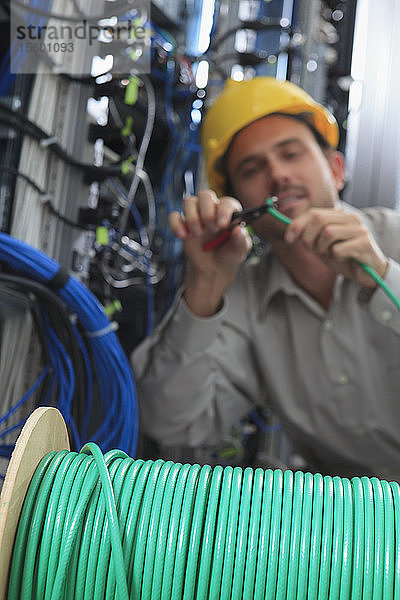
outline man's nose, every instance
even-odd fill
[[[272,194],[277,194],[282,187],[288,184],[290,178],[289,175],[289,170],[287,166],[280,160],[275,159],[269,161],[270,190]]]

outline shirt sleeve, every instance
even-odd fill
[[[400,212],[391,210],[386,208],[374,208],[366,209],[364,213],[370,223],[374,236],[388,259],[388,268],[384,278],[384,282],[390,293],[386,291],[379,286],[373,292],[368,300],[368,309],[372,317],[385,326],[392,330],[395,334],[400,335],[400,311],[397,305],[400,301]],[[395,298],[390,297],[390,294]]]
[[[397,303],[400,303],[400,264],[389,258],[389,263],[384,282],[390,291],[390,294],[379,286],[375,290],[370,299],[368,304],[371,315],[382,324],[390,328],[400,336],[400,310],[390,296],[391,293],[397,299]]]
[[[132,358],[140,409],[140,424],[142,431],[162,444],[193,446],[217,443],[228,430],[253,408],[261,393],[261,381],[254,372],[254,359],[247,330],[245,311],[239,298],[225,297],[222,309],[212,317],[200,318],[192,314],[180,294],[171,309],[152,335],[144,340],[133,352]],[[235,354],[226,350],[235,347]]]

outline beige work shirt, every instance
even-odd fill
[[[400,312],[380,287],[369,295],[355,283],[340,276],[335,280],[334,299],[326,311],[296,284],[276,257],[269,251],[257,263],[247,262],[226,295],[223,308],[211,318],[199,318],[192,314],[180,296],[152,335],[141,343],[132,356],[140,406],[142,430],[162,444],[194,446],[217,443],[236,422],[256,406],[270,406],[277,413],[294,447],[318,471],[346,476],[367,474],[400,481]],[[384,209],[370,209],[362,213],[375,238],[390,260],[385,282],[400,299],[400,214]]]

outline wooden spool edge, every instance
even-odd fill
[[[0,498],[0,600],[4,600],[6,596],[14,542],[20,515],[29,485],[35,471],[42,458],[50,452],[55,450],[59,451],[65,449],[70,450],[67,428],[64,420],[58,409],[51,407],[40,407],[33,412],[27,420],[18,438],[9,463]]]

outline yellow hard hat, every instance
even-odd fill
[[[332,147],[336,148],[338,143],[339,135],[338,125],[334,117],[327,109],[317,102],[301,88],[289,81],[279,81],[272,77],[258,76],[250,80],[240,81],[228,79],[221,93],[208,110],[203,121],[201,132],[201,140],[207,175],[210,187],[219,195],[224,194],[225,177],[217,168],[217,162],[225,153],[234,135],[246,126],[258,119],[273,113],[304,114],[310,113],[311,122],[322,136]]]

